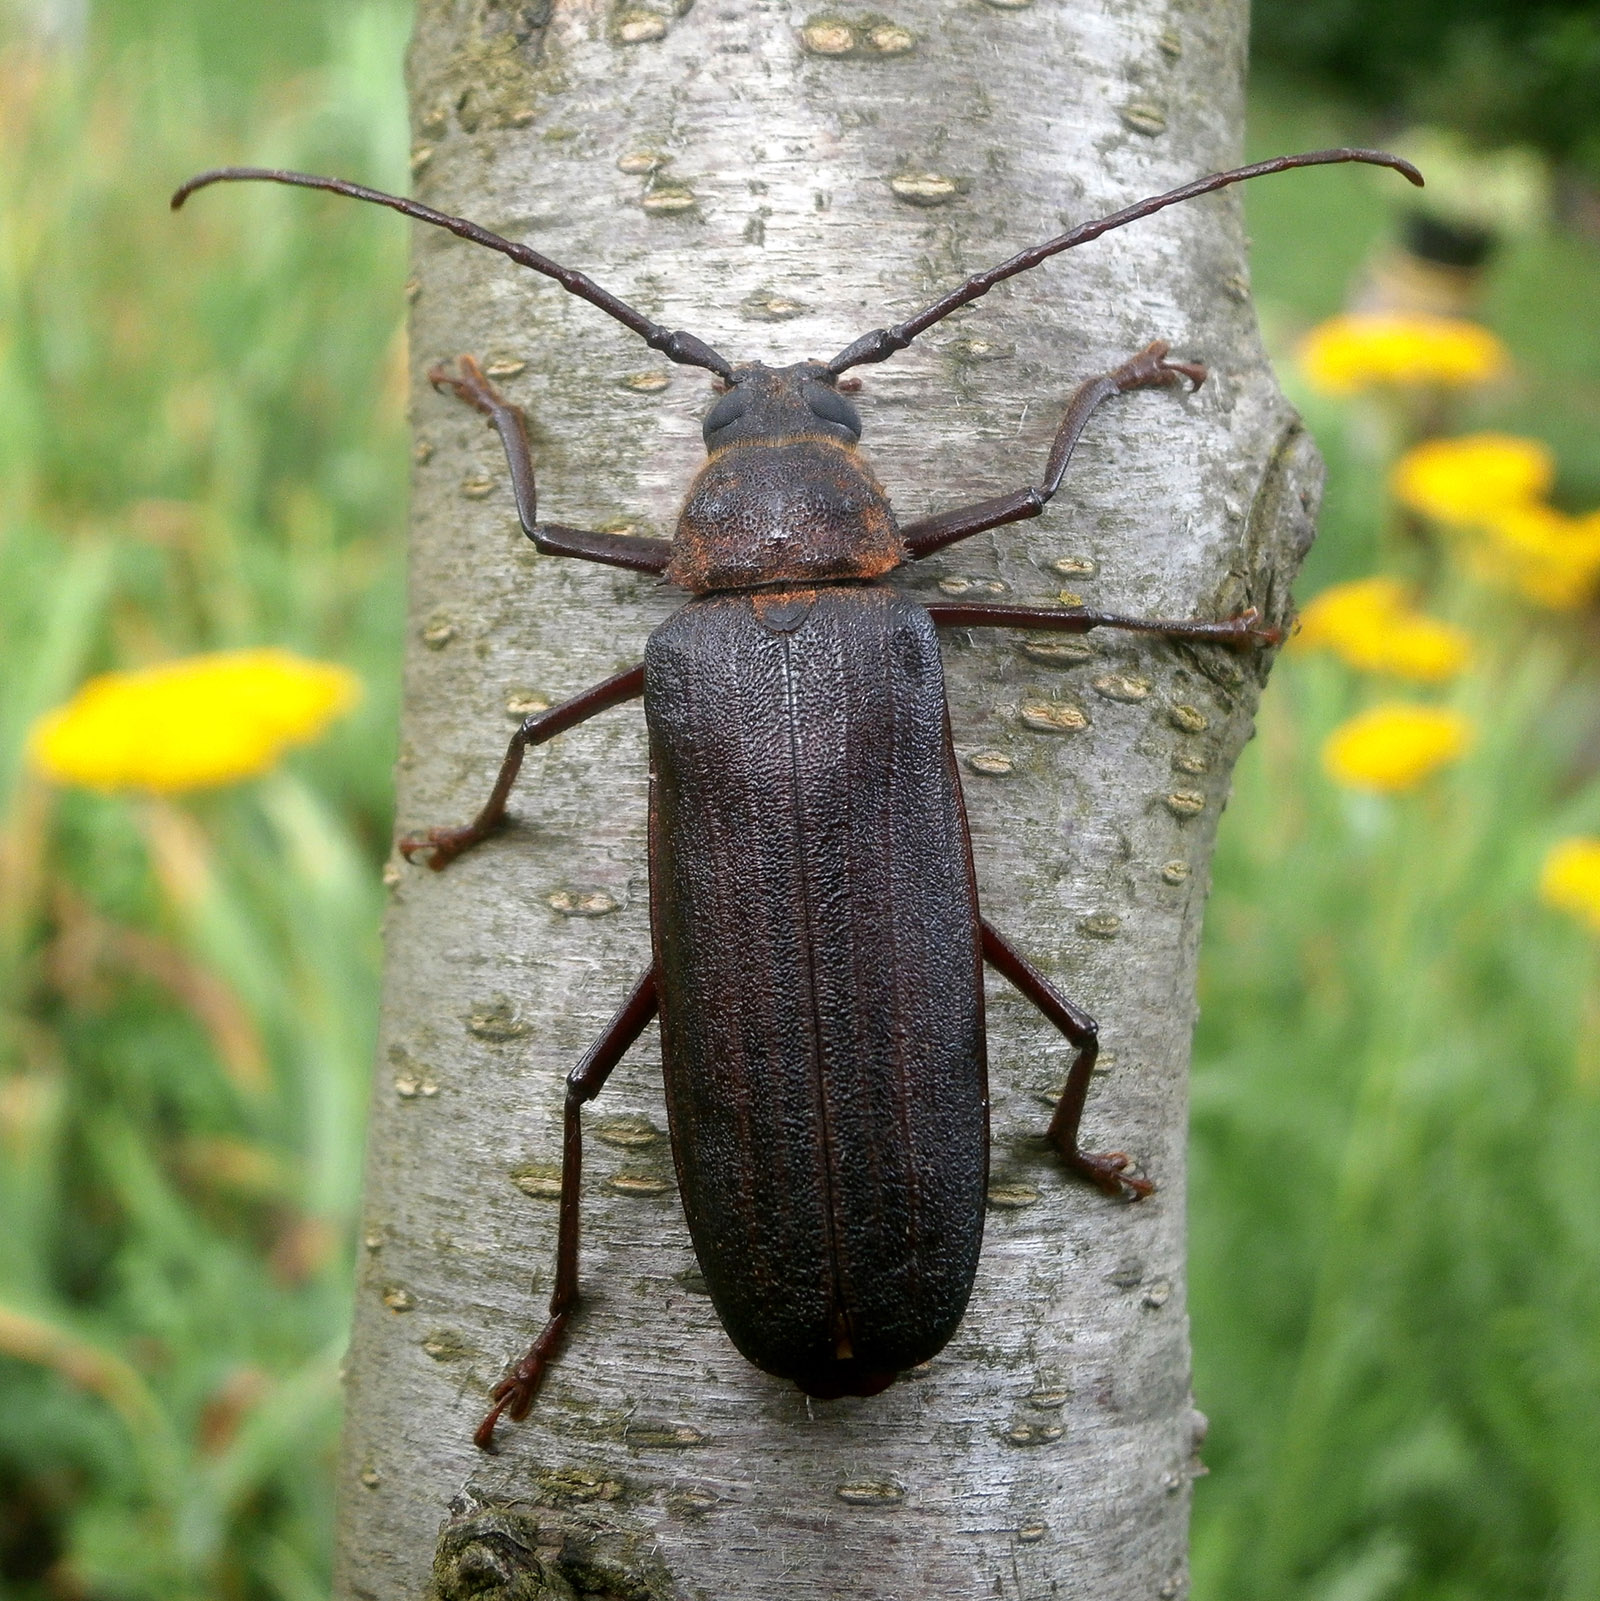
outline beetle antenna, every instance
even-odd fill
[[[666,330],[580,272],[561,265],[526,246],[506,239],[470,221],[437,210],[422,203],[340,179],[291,171],[248,167],[227,167],[205,171],[186,181],[172,196],[171,209],[178,210],[195,191],[217,182],[262,180],[322,190],[388,207],[414,219],[436,225],[470,241],[502,253],[518,263],[557,281],[566,291],[595,306],[643,338],[648,345],[676,363],[705,368],[728,380],[732,375],[732,365],[714,349],[691,333]]]
[[[1201,178],[1159,196],[1147,199],[1100,219],[1083,224],[1044,243],[1026,249],[971,279],[895,328],[879,329],[860,337],[827,364],[828,371],[837,375],[856,365],[881,362],[910,344],[917,336],[963,306],[983,296],[998,283],[1033,268],[1053,256],[1183,201],[1253,178],[1295,168],[1334,163],[1355,162],[1391,167],[1420,188],[1424,179],[1413,164],[1391,153],[1363,148],[1336,148],[1283,156]]]

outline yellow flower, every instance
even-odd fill
[[[1314,388],[1331,395],[1348,395],[1375,384],[1458,386],[1483,382],[1498,375],[1509,364],[1505,348],[1492,332],[1472,322],[1415,313],[1350,313],[1334,317],[1316,327],[1302,344],[1299,357],[1303,372]]]
[[[1474,536],[1466,557],[1477,574],[1487,582],[1514,587],[1539,604],[1558,609],[1574,608],[1590,597],[1600,576],[1600,512],[1576,518],[1544,501],[1554,479],[1554,462],[1549,450],[1537,441],[1492,433],[1424,442],[1399,459],[1392,478],[1393,491],[1403,504],[1438,521],[1471,530]]]
[[[29,732],[29,762],[48,779],[105,790],[130,789],[170,792],[220,785],[259,775],[272,767],[288,746],[316,738],[334,717],[356,703],[360,682],[344,667],[303,658],[284,650],[268,648],[195,656],[142,669],[104,674],[86,683],[71,701],[39,718]]]
[[[1293,644],[1296,649],[1327,648],[1355,669],[1423,682],[1442,682],[1462,671],[1469,657],[1469,640],[1462,631],[1413,610],[1405,587],[1393,578],[1379,576],[1334,586],[1315,597],[1303,610]]]
[[[1600,512],[1577,518],[1543,503],[1495,507],[1480,520],[1480,536],[1474,543],[1468,558],[1480,576],[1493,583],[1508,583],[1539,604],[1556,609],[1573,609],[1589,599],[1600,576]]]
[[[1420,614],[1412,613],[1400,617],[1389,633],[1371,641],[1369,653],[1363,658],[1358,650],[1347,658],[1359,669],[1422,683],[1441,683],[1453,678],[1466,667],[1470,654],[1468,636],[1458,628]]]
[[[1377,621],[1384,620],[1407,607],[1406,588],[1396,579],[1382,575],[1332,586],[1321,592],[1302,609],[1294,642],[1295,647],[1330,646],[1352,634],[1365,632]]]
[[[1441,767],[1459,758],[1470,745],[1474,732],[1469,719],[1449,709],[1387,701],[1345,722],[1330,735],[1322,749],[1323,768],[1336,782],[1347,787],[1392,792],[1413,787]]]
[[[1554,481],[1555,465],[1550,449],[1537,440],[1493,433],[1482,433],[1455,438],[1427,440],[1405,453],[1396,464],[1391,481],[1396,498],[1409,509],[1442,522],[1457,525],[1476,525],[1490,509],[1538,500],[1548,493]]]
[[[1554,908],[1571,914],[1586,922],[1594,932],[1600,933],[1600,839],[1589,837],[1573,837],[1560,842],[1547,853],[1541,872],[1539,891],[1544,902]]]

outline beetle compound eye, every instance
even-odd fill
[[[859,439],[862,425],[855,407],[832,388],[819,382],[809,381],[802,385],[802,395],[813,414],[825,421],[846,429],[853,440]]]
[[[708,446],[712,441],[714,435],[743,416],[749,407],[750,398],[747,392],[738,387],[734,387],[721,397],[708,414],[703,423],[703,436]]]

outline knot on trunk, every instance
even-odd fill
[[[471,1502],[458,1498],[437,1539],[428,1601],[679,1601],[682,1593],[662,1563],[648,1551],[646,1539],[629,1531],[533,1509]]]

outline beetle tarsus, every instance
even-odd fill
[[[434,827],[418,833],[401,836],[396,846],[409,864],[427,866],[435,871],[441,871],[460,854],[479,842],[493,831],[493,827],[481,828],[475,824],[456,828]],[[418,854],[428,852],[420,865],[417,860]]]
[[[1271,625],[1258,626],[1261,622],[1261,613],[1256,607],[1250,607],[1225,620],[1224,626],[1235,629],[1235,637],[1222,641],[1238,652],[1276,646],[1282,642],[1285,634],[1281,628]]]
[[[560,1345],[570,1318],[570,1308],[552,1316],[537,1339],[516,1365],[495,1387],[491,1394],[491,1407],[475,1431],[474,1442],[481,1450],[491,1449],[496,1424],[503,1415],[520,1422],[527,1416],[543,1379],[545,1371]]]
[[[447,364],[439,364],[430,369],[427,375],[429,383],[437,391],[449,390],[461,400],[492,418],[496,409],[510,404],[489,380],[474,357],[464,353],[456,361],[459,374],[452,372]]]
[[[1107,376],[1122,391],[1138,388],[1171,386],[1180,378],[1187,378],[1192,391],[1201,387],[1208,375],[1208,369],[1203,364],[1168,360],[1170,346],[1166,341],[1156,340]]]
[[[1132,1159],[1123,1152],[1095,1153],[1074,1147],[1060,1151],[1068,1166],[1087,1179],[1112,1198],[1133,1201],[1143,1199],[1154,1193],[1156,1185],[1138,1172]]]

